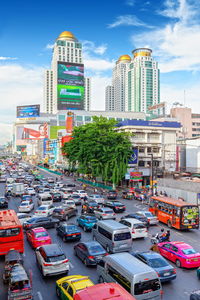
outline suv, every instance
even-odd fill
[[[117,197],[117,192],[113,190],[110,190],[107,195],[107,199],[115,200]]]
[[[53,212],[52,216],[60,220],[66,220],[66,222],[69,218],[77,215],[77,209],[72,207],[67,206],[65,207],[59,207],[54,209]]]
[[[50,245],[45,245],[37,248],[35,252],[36,256],[36,260],[40,270],[41,270],[43,277],[47,276],[48,275],[55,275],[64,273],[68,274],[69,268],[69,260],[67,259],[65,254],[61,248],[56,244],[48,244]]]
[[[114,219],[114,220],[116,219],[115,214],[112,209],[103,207],[101,208],[99,208],[94,211],[95,216],[99,219],[101,220],[106,219]]]

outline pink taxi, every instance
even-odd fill
[[[35,249],[36,248],[43,245],[51,244],[52,242],[51,238],[48,233],[46,229],[42,227],[37,227],[39,228],[34,228],[27,231],[26,232],[27,237],[29,244],[30,242],[31,247]]]
[[[159,251],[161,255],[175,263],[178,267],[191,268],[195,268],[200,266],[200,253],[196,252],[190,245],[183,242],[176,241],[174,242],[166,242],[158,243],[158,245]]]

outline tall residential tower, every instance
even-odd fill
[[[53,53],[51,65],[51,69],[45,71],[44,98],[45,112],[50,113],[55,113],[59,110],[74,109],[80,109],[89,110],[90,106],[91,94],[91,83],[90,78],[84,77],[84,68],[82,56],[82,45],[71,32],[65,31],[60,34],[55,43],[53,49]]]

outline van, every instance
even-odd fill
[[[90,286],[85,288],[84,289],[79,291],[75,294],[73,299],[76,300],[114,300],[112,299],[121,300],[136,300],[133,296],[126,291],[121,285],[114,283],[103,283],[99,284],[95,284],[94,286]]]
[[[99,282],[114,282],[119,284],[123,287],[133,296],[138,300],[152,299],[153,300],[160,300],[162,297],[162,292],[160,280],[156,272],[150,267],[128,253],[118,253],[116,254],[108,255],[98,262],[97,267],[97,273],[99,278]]]
[[[43,193],[45,194],[40,194],[38,198],[38,205],[51,205],[53,204],[53,200],[52,195],[48,193]]]
[[[109,254],[109,252],[114,253],[119,252],[130,251],[132,248],[132,238],[130,230],[128,227],[113,220],[106,220],[102,221],[98,221],[94,226],[92,231],[93,233],[93,239],[99,242],[106,250]]]

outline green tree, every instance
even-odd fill
[[[78,165],[78,172],[86,174],[90,174],[94,177],[101,176],[105,182],[110,180],[113,184],[113,187],[122,180],[126,172],[128,165],[128,161],[132,153],[132,145],[130,141],[128,133],[116,131],[116,122],[114,119],[110,120],[102,116],[100,117],[93,117],[93,122],[74,128],[73,133],[73,139],[63,146],[63,151],[68,159],[71,167]]]

